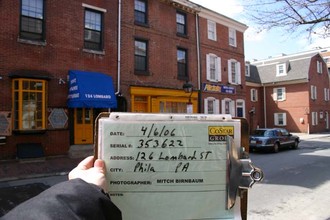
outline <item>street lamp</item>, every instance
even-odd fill
[[[189,99],[187,105],[187,113],[192,114],[193,112],[193,105],[191,101],[191,97],[193,92],[193,85],[191,83],[187,82],[183,84],[183,87],[182,87],[185,93],[189,93]]]

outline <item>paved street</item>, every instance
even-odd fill
[[[248,213],[249,219],[258,220],[281,220],[285,219],[296,220],[306,219],[311,220],[330,220],[330,211],[329,207],[330,201],[328,194],[330,190],[330,137],[325,137],[320,139],[311,139],[301,141],[299,150],[285,150],[276,154],[270,153],[252,153],[251,157],[254,164],[262,169],[266,175],[263,183],[255,184],[249,192],[249,204]]]
[[[248,219],[257,220],[282,220],[286,219],[293,220],[330,220],[330,208],[329,210],[330,198],[328,195],[330,191],[330,135],[321,135],[323,136],[305,137],[300,144],[300,148],[296,150],[284,150],[277,153],[251,153],[250,155],[252,160],[255,165],[263,170],[265,174],[264,182],[255,184],[249,191]],[[0,216],[12,208],[17,204],[39,193],[45,189],[57,183],[67,179],[67,172],[58,172],[57,167],[55,176],[40,177],[41,173],[37,173],[37,178],[33,178],[17,179],[9,181],[0,181]],[[56,161],[51,160],[47,161],[53,167]],[[73,161],[67,169],[74,165],[77,161]],[[31,171],[31,167],[27,170]]]

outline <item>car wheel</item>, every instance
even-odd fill
[[[292,148],[295,149],[299,148],[298,147],[299,141],[297,140],[296,139]]]
[[[279,152],[279,143],[275,143],[273,147],[273,152],[275,153]]]

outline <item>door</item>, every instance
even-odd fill
[[[92,144],[93,142],[93,120],[94,122],[93,115],[93,109],[85,108],[76,108],[74,111],[74,144]]]

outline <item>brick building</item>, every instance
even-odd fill
[[[310,51],[289,55],[285,55],[255,62],[248,64],[249,71],[247,71],[246,79],[247,89],[247,99],[251,101],[248,103],[247,108],[250,113],[248,116],[252,130],[258,127],[284,127],[293,132],[314,133],[328,131],[330,120],[329,116],[330,110],[329,87],[329,76],[327,66],[319,52],[315,51]]]
[[[227,113],[236,116],[245,116],[245,87],[244,70],[245,72],[243,34],[248,26],[186,0],[147,0],[124,1],[76,0],[68,1],[22,0],[20,1],[2,1],[0,9],[1,28],[0,41],[0,86],[2,90],[0,101],[1,138],[0,153],[2,159],[8,158],[66,154],[73,148],[92,148],[94,121],[100,111],[162,112]]]

